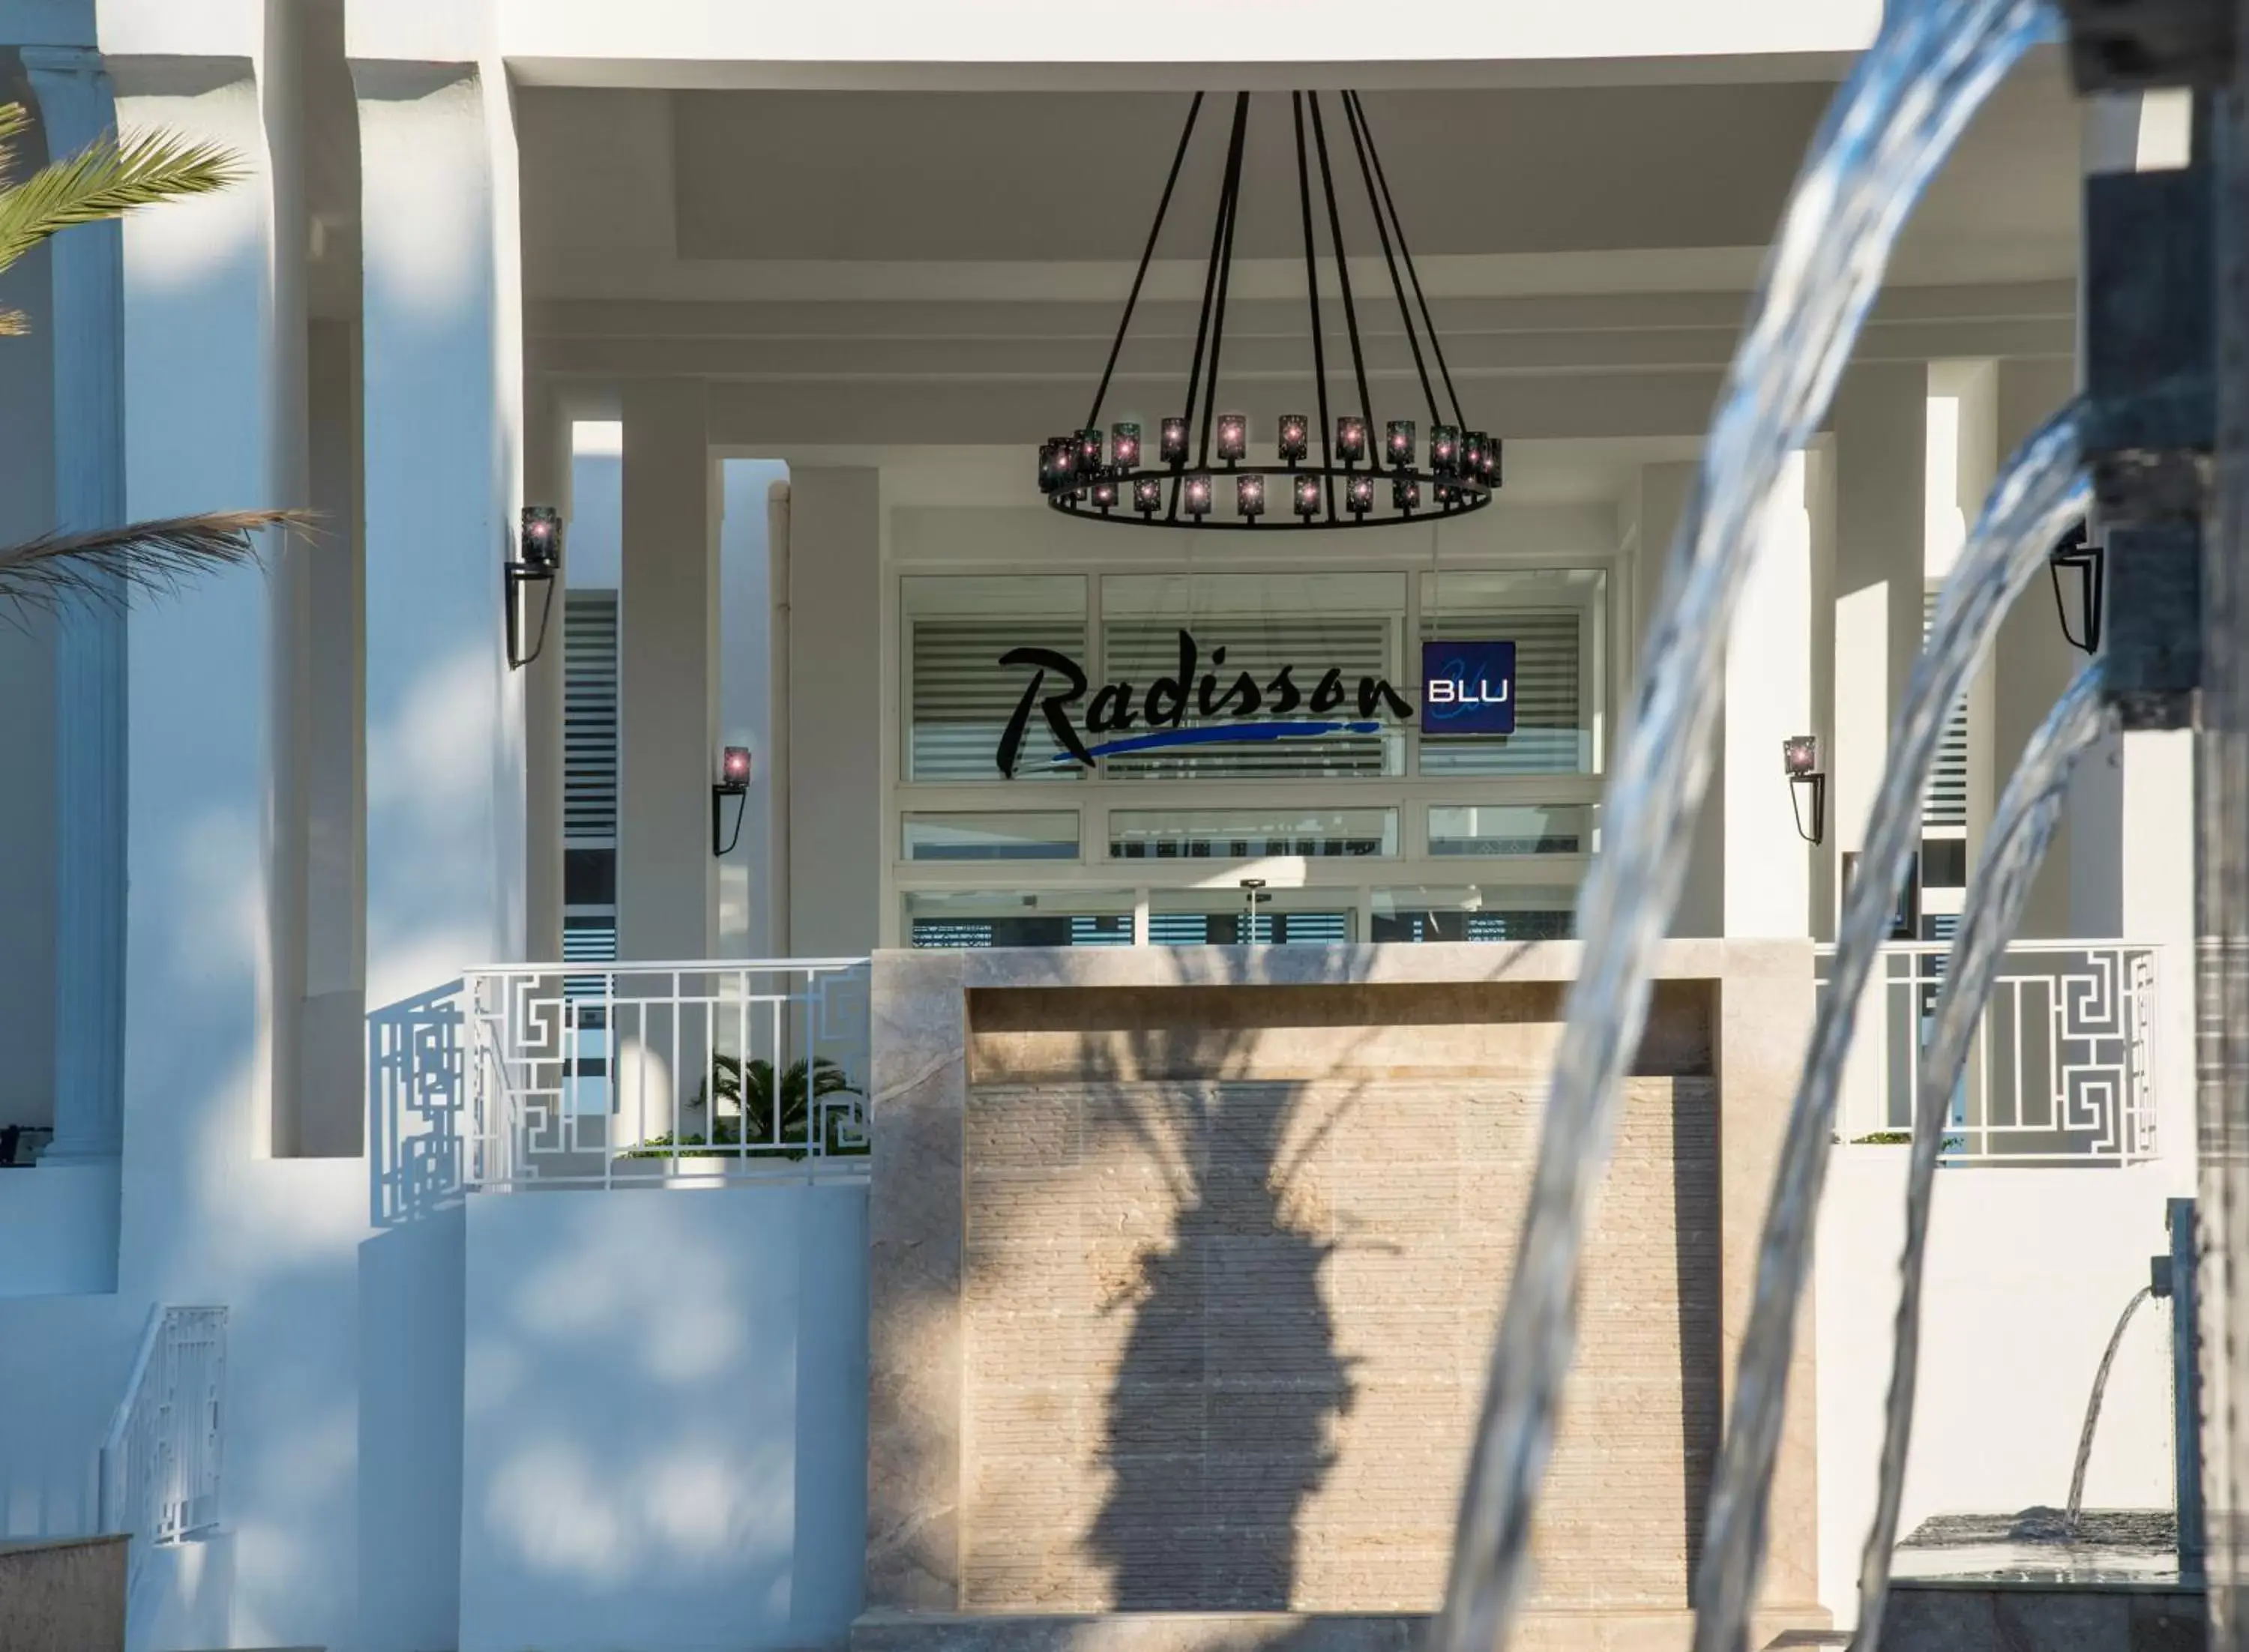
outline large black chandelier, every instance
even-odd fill
[[[1358,94],[1344,91],[1339,103],[1428,416],[1426,456],[1412,418],[1386,420],[1379,455],[1372,445],[1376,422],[1319,93],[1290,93],[1310,321],[1310,365],[1317,410],[1277,416],[1271,470],[1250,461],[1250,419],[1243,413],[1216,410],[1251,94],[1236,94],[1192,360],[1177,415],[1161,418],[1154,464],[1145,464],[1140,423],[1118,422],[1104,435],[1101,414],[1206,95],[1193,99],[1107,363],[1082,428],[1042,444],[1038,483],[1052,508],[1073,516],[1138,526],[1262,531],[1389,526],[1461,516],[1488,505],[1502,481],[1500,440],[1467,424]],[[1358,400],[1356,409],[1331,415],[1312,179],[1315,165]],[[1445,394],[1441,405],[1429,372],[1433,362]]]

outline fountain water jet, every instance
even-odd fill
[[[1899,0],[1833,106],[1799,175],[1714,418],[1699,479],[1676,538],[1644,656],[1636,716],[1606,798],[1607,840],[1581,894],[1584,960],[1570,996],[1516,1270],[1496,1335],[1434,1647],[1441,1652],[1486,1652],[1503,1642],[1527,1587],[1530,1526],[1574,1340],[1574,1299],[1582,1238],[1596,1184],[1613,1145],[1621,1074],[1647,1019],[1652,958],[1679,896],[1694,824],[1709,779],[1718,684],[1730,620],[1754,555],[1760,520],[1787,455],[1812,439],[1881,284],[1889,252],[1915,202],[1985,97],[2050,24],[2037,0]],[[1897,874],[1875,868],[1865,884],[1894,887]],[[1931,740],[1950,696],[1930,712]]]
[[[2066,1529],[2074,1533],[2080,1525],[2083,1487],[2108,1377],[2122,1340],[2136,1312],[2153,1294],[2149,1287],[2141,1287],[2128,1302],[2115,1327],[2095,1373],[2080,1433],[2065,1513]]]
[[[2103,674],[2097,661],[2084,668],[2032,737],[1995,812],[1984,854],[1947,963],[1933,1032],[1924,1054],[1909,1165],[1906,1227],[1876,1511],[1861,1559],[1860,1623],[1855,1652],[1877,1652],[1888,1594],[1916,1388],[1922,1287],[1930,1211],[1943,1128],[2008,941],[2019,922],[2030,888],[2060,818],[2070,778],[2084,754],[2116,721],[2101,699]],[[2073,1484],[2072,1520],[2108,1359],[2103,1360]]]
[[[2078,472],[2076,410],[2067,409],[2024,444],[2002,474],[1949,580],[1900,710],[1854,881],[1845,901],[1828,989],[1819,1004],[1806,1063],[1792,1107],[1763,1230],[1754,1298],[1738,1363],[1733,1405],[1714,1481],[1703,1553],[1695,1573],[1696,1652],[1736,1652],[1745,1632],[1763,1562],[1766,1512],[1800,1298],[1809,1274],[1813,1224],[1824,1183],[1840,1085],[1856,1016],[1913,849],[1923,778],[1933,761],[1945,717],[1989,648],[2008,607],[2044,566],[2048,549],[2090,504],[2091,486]]]

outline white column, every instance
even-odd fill
[[[723,505],[718,578],[720,589],[719,738],[722,744],[748,746],[753,757],[739,845],[719,863],[719,943],[720,956],[773,956],[770,849],[774,769],[770,700],[773,682],[770,491],[777,484],[786,487],[787,467],[772,461],[731,459],[721,463]]]
[[[716,951],[717,874],[711,840],[711,786],[716,776],[717,503],[700,380],[658,380],[629,386],[624,396],[620,671],[620,783],[617,867],[618,956],[626,960],[705,958]]]
[[[120,1150],[126,960],[127,674],[125,618],[113,606],[82,602],[59,618],[56,634],[55,1134],[46,1157],[52,1162],[113,1158]],[[124,519],[121,235],[115,223],[76,227],[50,243],[56,525],[77,530],[113,524]],[[93,49],[27,47],[22,52],[52,154],[58,159],[78,152],[116,123],[111,81]]]
[[[1726,663],[1722,764],[1716,782],[1723,792],[1723,934],[1728,936],[1792,937],[1809,935],[1812,846],[1799,833],[1791,787],[1783,771],[1782,744],[1791,736],[1812,732],[1812,540],[1805,492],[1806,456],[1792,455],[1774,492],[1756,559],[1732,626]],[[1805,799],[1805,826],[1810,827],[1810,803]]]
[[[788,738],[789,941],[796,956],[856,956],[877,943],[883,852],[881,608],[880,472],[873,469],[798,470],[791,473],[789,511]]]
[[[149,1252],[135,1237],[141,1222],[161,1230],[176,1221],[183,1166],[200,1154],[261,1155],[274,1146],[274,723],[279,580],[272,570],[279,547],[267,545],[268,568],[199,577],[172,595],[136,604],[130,616],[130,915],[125,1070],[129,1117],[124,1244],[127,1268],[196,1269],[196,1259]],[[134,215],[124,224],[125,438],[128,511],[135,519],[285,503],[277,456],[277,337],[272,289],[272,194],[258,94],[248,60],[125,59],[115,65],[125,123],[225,147],[248,174],[230,189]]]
[[[1812,544],[1805,456],[1797,455],[1783,474],[1730,633],[1723,675],[1723,705],[1711,778],[1695,827],[1673,934],[1693,936],[1796,936],[1809,934],[1812,850],[1797,833],[1781,759],[1783,740],[1812,730]],[[1640,586],[1653,602],[1666,553],[1695,481],[1696,465],[1682,463],[1642,466],[1636,492]]]
[[[1637,566],[1633,581],[1640,612],[1633,630],[1644,645],[1649,615],[1660,596],[1669,551],[1700,466],[1693,461],[1644,464],[1639,471],[1634,504]],[[1717,936],[1723,932],[1725,900],[1726,793],[1722,756],[1695,823],[1688,869],[1670,932],[1682,936]],[[1627,704],[1619,722],[1620,744],[1631,709]]]
[[[1854,855],[1863,847],[1869,816],[1885,766],[1894,719],[1922,641],[1924,563],[1927,368],[1918,362],[1857,367],[1846,375],[1833,413],[1834,607],[1833,685],[1834,728],[1826,759],[1830,771],[1830,840],[1839,855]]]
[[[504,657],[501,559],[513,536],[519,498],[520,294],[508,249],[515,237],[512,139],[506,87],[486,84],[472,64],[354,63],[361,143],[366,528],[367,989],[369,1012],[442,985],[471,964],[519,956],[523,943],[525,829],[520,688]]]
[[[562,823],[564,778],[564,592],[568,578],[570,536],[565,529],[565,572],[547,607],[545,646],[523,674],[526,767],[526,949],[534,960],[561,959],[564,881]],[[567,525],[572,517],[572,424],[550,390],[526,387],[525,484],[526,503],[556,507]],[[526,605],[526,646],[538,634],[542,598],[536,596]]]
[[[2052,579],[2042,571],[2005,616],[1997,641],[1990,675],[1992,681],[1991,773],[1995,796],[2013,772],[2025,745],[2086,659],[2067,641],[2060,626]],[[2074,389],[2074,366],[2067,357],[2028,361],[2002,361],[1998,365],[1995,447],[2002,460],[2070,400]],[[2071,934],[2072,808],[2065,812],[2030,892],[2019,934],[2026,938],[2058,938]],[[2081,769],[2086,783],[2100,785],[2097,777]],[[2106,767],[2097,757],[2092,766]]]

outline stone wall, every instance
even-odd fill
[[[1101,962],[1033,954],[878,958],[869,1587],[866,1645],[898,1632],[897,1612],[1055,1619],[1090,1613],[1333,1614],[1386,1620],[1433,1611],[1441,1594],[1462,1479],[1529,1187],[1571,947],[1358,949],[1292,982],[1280,949]],[[1745,1046],[1747,994],[1729,996],[1722,966],[1661,982],[1585,1259],[1580,1343],[1535,1537],[1541,1617],[1599,1634],[1626,1621],[1675,1639],[1722,1420],[1725,1361],[1742,1314],[1753,1232],[1740,1190],[1765,1178],[1786,1097],[1771,1080],[1791,1062]],[[1773,1598],[1809,1604],[1808,1374],[1797,1389],[1777,1505]],[[1810,1002],[1808,949],[1792,949],[1803,986],[1771,983],[1761,1012],[1799,1047]],[[1737,1065],[1769,1128],[1746,1129],[1721,1080]],[[1469,962],[1499,979],[1441,979]]]
[[[972,999],[966,1177],[963,1606],[973,1610],[1433,1610],[1441,1597],[1460,1484],[1535,1157],[1551,989],[1503,984],[1434,994],[1397,987],[976,994]],[[1705,1005],[1675,991],[1656,1022],[1669,1061],[1702,1073],[1638,1076],[1587,1276],[1585,1333],[1537,1540],[1543,1589],[1554,1604],[1684,1601],[1691,1509],[1699,1514],[1716,1436],[1716,1111]],[[1199,1079],[1230,1070],[1268,1078]]]

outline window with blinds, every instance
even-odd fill
[[[618,786],[619,630],[618,593],[614,590],[567,590],[564,596],[564,840],[614,844],[616,831]]]
[[[1601,645],[1606,612],[1606,578],[1598,570],[1537,571],[1423,575],[1421,636],[1423,641],[1512,640],[1517,646],[1517,728],[1512,735],[1424,736],[1420,746],[1420,771],[1433,777],[1456,778],[1593,772],[1603,656]]]
[[[618,808],[619,745],[619,601],[615,589],[566,590],[564,597],[563,825],[565,866],[563,952],[567,962],[608,962],[616,957],[616,853]]]
[[[996,756],[1008,723],[1035,675],[1033,669],[1000,665],[1002,656],[1018,648],[1038,648],[1065,655],[1088,670],[1084,581],[1071,576],[1012,579],[927,577],[904,580],[903,607],[909,709],[905,757],[906,778],[924,782],[984,782],[999,780]],[[1083,771],[1076,763],[1054,764],[1062,749],[1035,708],[1014,766],[1017,780],[1073,778]]]
[[[1936,762],[1925,783],[1922,804],[1924,830],[1941,834],[1955,832],[1964,834],[1968,823],[1968,797],[1970,728],[1967,700],[1964,693],[1953,705],[1943,727]],[[1941,596],[1941,587],[1924,592],[1924,639],[1934,619]]]

